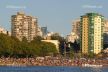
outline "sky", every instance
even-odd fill
[[[80,16],[84,15],[86,13],[95,12],[103,15],[103,17],[104,15],[106,20],[108,17],[108,0],[1,0],[0,3],[0,26],[4,27],[6,30],[11,31],[11,16],[17,14],[15,13],[22,11],[20,12],[24,12],[27,15],[32,15],[30,16],[37,17],[38,19],[38,25],[42,27],[48,26],[47,27],[50,32],[57,32],[64,36],[68,34],[72,31],[72,22],[75,20],[80,18]]]

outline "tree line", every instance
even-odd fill
[[[17,58],[22,57],[30,57],[45,56],[55,54],[57,53],[56,46],[54,44],[46,42],[42,42],[41,40],[42,38],[38,36],[34,38],[35,39],[30,42],[29,43],[25,37],[23,37],[22,41],[20,41],[15,37],[6,35],[1,33],[0,36],[0,57],[3,57],[1,56],[6,57],[19,57]]]

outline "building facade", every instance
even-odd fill
[[[35,18],[31,16],[26,16],[24,13],[18,12],[17,15],[12,15],[11,20],[11,30],[12,36],[14,36],[18,38],[19,40],[23,40],[22,39],[24,36],[30,43],[31,39],[32,41],[35,36],[36,36],[37,32],[37,18]]]
[[[108,20],[105,20],[104,25],[104,29],[103,27],[104,31],[104,44],[108,44]]]
[[[37,36],[43,37],[42,36],[42,32],[41,27],[38,26],[37,29]]]
[[[59,52],[59,44],[60,44],[58,40],[41,40],[44,42],[48,42],[53,43],[56,47],[58,54]]]
[[[70,34],[66,36],[66,41],[69,42],[73,43],[76,42],[74,41],[78,39],[78,35],[77,35],[73,32],[70,33]]]
[[[4,27],[0,27],[0,33],[1,33],[11,36],[11,33],[3,28]]]
[[[79,38],[80,34],[80,19],[76,19],[78,20],[73,21],[72,26],[72,32],[74,32]]]
[[[45,37],[46,36],[48,32],[47,27],[41,27],[42,35],[42,37]]]
[[[103,48],[103,31],[104,19],[102,18],[105,18],[101,15],[97,13],[88,13],[85,15],[81,16],[81,28],[80,29],[81,33],[81,37],[80,42],[82,44],[80,44],[82,51],[83,54],[87,54],[92,53],[96,54],[100,53]]]

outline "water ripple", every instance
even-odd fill
[[[97,68],[83,67],[67,67],[55,66],[51,66],[53,67],[49,66],[35,66],[23,67],[19,67],[5,66],[0,66],[0,72],[107,72],[108,70],[108,68],[106,67],[101,68]]]

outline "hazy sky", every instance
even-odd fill
[[[13,15],[17,13],[15,12],[21,11],[25,12],[28,15],[30,15],[38,18],[38,22],[41,27],[46,26],[47,26],[49,31],[56,32],[58,32],[62,34],[62,35],[66,35],[70,33],[72,29],[72,21],[76,20],[76,19],[80,18],[81,15],[83,15],[88,12],[97,12],[101,14],[107,18],[108,18],[108,0],[1,0],[0,3],[0,26],[1,26],[10,31],[11,29],[11,15]]]

